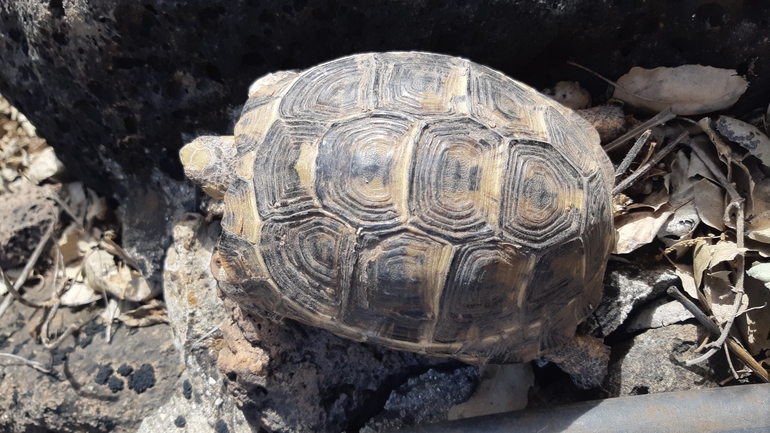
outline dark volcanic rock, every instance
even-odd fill
[[[582,0],[505,0],[496,2],[419,0],[372,1],[306,0],[165,1],[91,0],[21,0],[0,2],[0,92],[25,113],[60,156],[70,172],[100,192],[115,192],[119,201],[135,188],[130,179],[147,180],[156,169],[182,181],[177,152],[186,139],[204,132],[222,134],[231,132],[232,118],[246,98],[248,83],[271,70],[306,68],[343,55],[370,51],[425,50],[466,57],[541,88],[562,79],[582,80],[595,96],[602,94],[607,85],[564,63],[571,59],[614,79],[634,66],[654,67],[696,63],[736,69],[753,83],[743,105],[753,109],[770,88],[768,49],[770,45],[769,3],[757,1],[693,1],[601,2]]]

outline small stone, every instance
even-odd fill
[[[183,384],[183,395],[185,399],[190,400],[192,395],[192,385],[186,378]]]
[[[114,369],[109,365],[104,365],[100,367],[94,380],[97,384],[101,385],[105,385],[114,372]]]
[[[174,425],[179,428],[182,428],[186,426],[186,421],[184,417],[180,415],[174,420]]]
[[[218,420],[216,423],[215,430],[216,433],[230,433],[230,431],[226,423],[222,420]]]
[[[122,376],[124,377],[128,377],[135,370],[131,367],[124,363],[117,369],[117,373]]]

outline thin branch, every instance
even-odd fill
[[[611,80],[588,68],[577,63],[571,61],[567,61],[566,63],[573,66],[583,70],[591,74],[610,85],[616,88],[618,88],[640,99],[652,102],[658,102],[648,98],[637,94],[614,81]]]
[[[676,287],[672,286],[666,292],[673,297],[692,313],[697,320],[714,336],[720,335],[721,331],[717,325],[704,314],[702,310],[680,292]],[[759,363],[739,344],[731,338],[727,340],[727,345],[732,353],[733,353],[762,380],[770,384],[770,373]],[[713,353],[708,353],[698,358],[687,361],[686,365],[692,365],[704,361],[719,349],[712,348],[709,352],[714,351]]]
[[[9,308],[12,303],[14,299],[13,295],[9,293],[7,293],[3,301],[0,305],[0,317],[2,317],[7,309]],[[0,284],[6,284],[6,283],[4,278],[0,278]]]
[[[25,358],[13,354],[5,353],[0,353],[0,357],[6,357],[14,359],[19,361],[37,370],[47,374],[49,374],[53,371],[49,368],[47,368],[42,364],[38,362],[29,360]]]
[[[736,218],[736,244],[739,253],[736,257],[737,264],[736,268],[737,280],[733,291],[735,294],[733,310],[729,316],[727,322],[723,328],[719,339],[711,344],[712,347],[720,347],[728,337],[735,319],[740,309],[744,292],[745,259],[742,251],[744,247],[744,212],[743,199],[736,203],[738,207]]]
[[[662,148],[652,159],[638,169],[627,178],[618,184],[612,191],[612,195],[614,196],[623,191],[627,188],[653,167],[656,165],[672,151],[676,148],[678,144],[688,136],[688,132],[684,132],[675,139]]]
[[[615,176],[617,178],[624,174],[628,170],[632,163],[643,147],[647,142],[653,130],[649,129],[642,134],[631,149],[627,154],[624,159],[619,166],[616,171]]]
[[[200,343],[204,340],[208,338],[218,331],[220,330],[221,325],[218,325],[212,329],[207,332],[202,336],[192,343],[191,347],[194,347]]]
[[[61,198],[56,191],[50,188],[45,188],[45,192],[46,196],[58,204],[63,211],[68,214],[71,218],[76,224],[79,229],[84,230],[84,226],[75,213]]]
[[[667,108],[655,116],[641,124],[633,128],[618,138],[603,147],[606,153],[616,150],[635,137],[648,129],[658,126],[676,118],[675,114],[671,113],[670,108]]]
[[[739,379],[739,376],[732,362],[728,345],[724,345],[721,347],[723,347],[728,364],[734,378],[737,380]]]

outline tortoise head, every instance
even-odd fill
[[[214,198],[222,199],[234,177],[237,151],[236,150],[234,136],[201,136],[184,146],[180,151],[180,157],[186,176],[202,187],[203,191]]]

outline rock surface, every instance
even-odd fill
[[[250,82],[270,71],[308,67],[351,53],[393,50],[423,50],[467,57],[542,89],[561,80],[579,80],[596,96],[603,93],[607,85],[564,62],[570,59],[614,79],[636,66],[650,67],[691,63],[736,69],[753,83],[743,102],[749,110],[766,102],[764,95],[770,88],[770,58],[764,55],[770,47],[769,4],[760,1],[680,2],[600,2],[581,0],[505,0],[497,2],[413,0],[347,2],[320,0],[287,0],[214,2],[202,0],[165,1],[95,0],[19,0],[0,2],[0,92],[21,110],[56,149],[71,174],[82,179],[88,186],[122,201],[133,188],[130,178],[146,183],[156,169],[182,181],[177,151],[186,140],[206,132],[218,135],[231,132],[233,116],[245,99]]]
[[[0,195],[0,268],[5,269],[24,266],[42,237],[56,217],[56,208],[49,203],[41,187],[30,185],[19,191]]]
[[[602,299],[594,312],[580,327],[583,332],[597,336],[605,337],[620,327],[634,308],[649,302],[665,294],[669,286],[677,285],[681,282],[671,267],[666,265],[658,265],[642,267],[634,264],[627,264],[611,261],[608,266],[604,281],[604,288]]]
[[[649,330],[631,339],[613,346],[609,374],[604,386],[612,396],[621,396],[717,387],[719,382],[730,375],[723,353],[718,353],[706,362],[689,367],[685,366],[685,361],[701,355],[694,351],[706,336],[706,330],[693,324],[678,324]]]
[[[178,354],[172,343],[170,328],[164,325],[133,329],[113,324],[114,335],[109,345],[104,339],[104,326],[92,321],[74,336],[69,337],[55,350],[49,351],[30,337],[40,315],[29,308],[15,302],[0,320],[0,352],[9,353],[50,366],[53,370],[51,374],[44,374],[16,360],[0,357],[0,431],[15,433],[53,431],[59,433],[106,432],[133,433],[145,417],[153,413],[170,395],[178,376]],[[74,314],[62,309],[51,327],[64,326],[92,313],[86,309]]]
[[[397,388],[410,376],[426,371],[432,367],[450,368],[462,365],[458,362],[435,360],[407,352],[400,352],[343,339],[324,330],[310,327],[288,320],[278,323],[246,310],[226,298],[224,302],[228,315],[222,330],[227,347],[220,352],[218,362],[227,379],[228,391],[233,395],[251,424],[267,431],[322,432],[357,431],[373,416],[380,412],[392,390]]]
[[[174,390],[168,401],[153,414],[144,420],[137,433],[149,433],[175,431],[194,433],[219,433],[226,430],[231,433],[248,433],[252,432],[243,414],[226,391],[222,375],[216,365],[218,350],[222,348],[220,333],[216,331],[225,317],[225,310],[216,292],[216,283],[211,274],[209,264],[218,233],[218,224],[207,225],[198,214],[187,214],[176,223],[173,230],[174,242],[167,252],[164,267],[164,292],[170,323],[174,333],[174,344],[180,352],[180,364],[186,368],[175,384]]]
[[[411,378],[405,383],[391,393],[384,406],[383,411],[367,422],[361,433],[371,433],[391,431],[402,427],[429,424],[448,420],[450,411],[453,406],[469,399],[479,384],[479,368],[475,366],[467,366],[448,372],[437,371],[432,369],[419,376]]]

